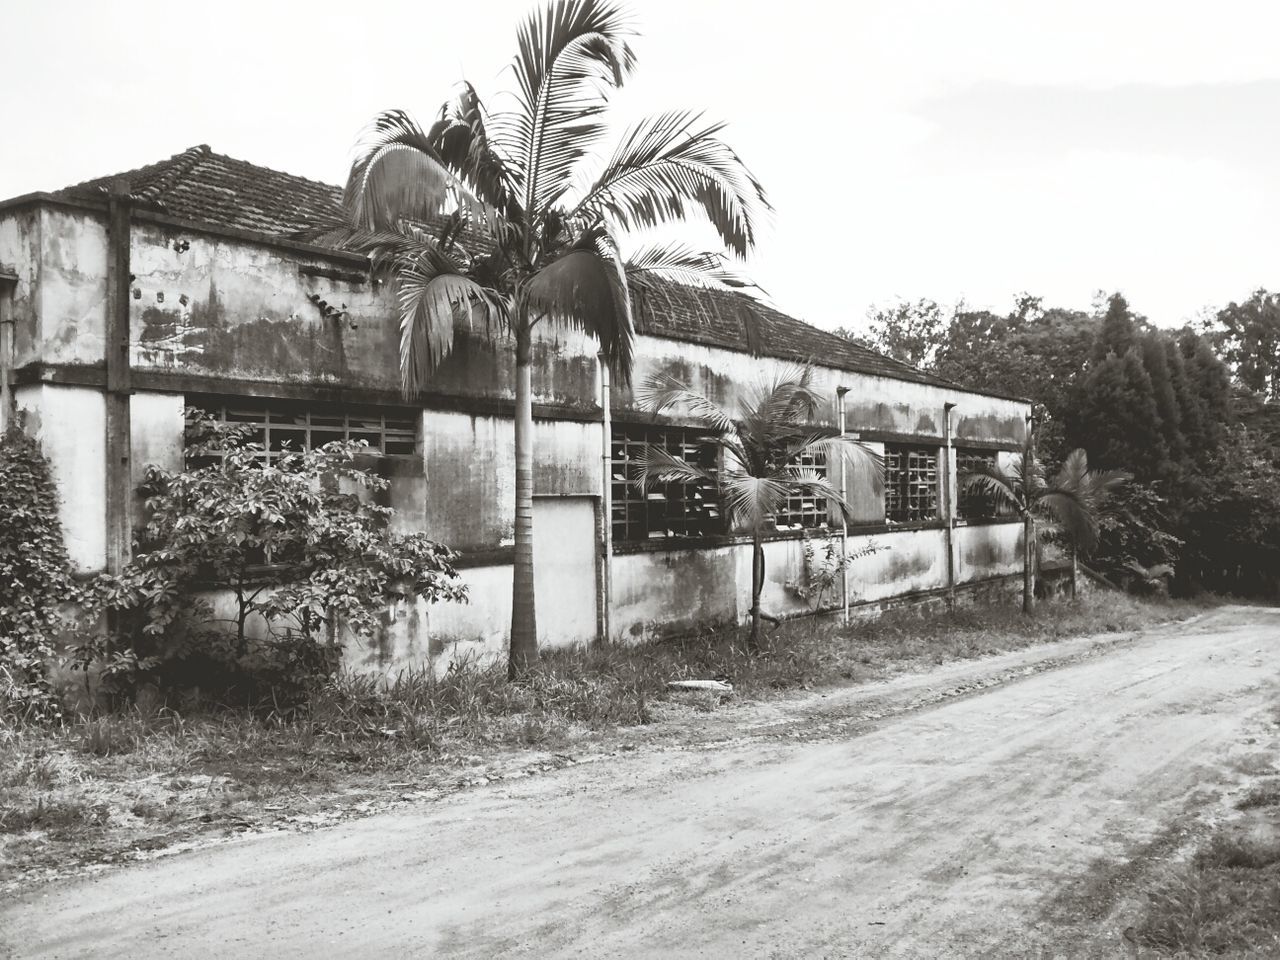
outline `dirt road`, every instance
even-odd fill
[[[1189,809],[1206,804],[1280,756],[1274,711],[1280,700],[1280,611],[1236,607],[1155,632],[1086,659],[932,707],[869,722],[865,718],[919,700],[929,685],[991,675],[992,665],[970,666],[800,703],[734,741],[698,749],[645,749],[609,762],[567,768],[545,777],[486,785],[440,802],[301,835],[282,835],[215,847],[36,891],[0,908],[0,940],[18,957],[479,957],[847,957],[1030,956],[1125,955],[1115,930],[1063,912],[1062,896],[1100,858],[1124,857]],[[1003,658],[1007,669],[1051,655],[1042,650]]]

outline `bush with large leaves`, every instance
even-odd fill
[[[373,501],[389,483],[360,465],[363,442],[339,441],[314,450],[284,453],[265,464],[262,445],[247,442],[244,428],[217,422],[195,409],[188,410],[187,469],[175,472],[149,466],[143,487],[148,517],[134,558],[120,576],[102,575],[89,586],[93,606],[109,615],[110,630],[86,638],[76,658],[82,668],[96,664],[115,692],[127,693],[146,680],[168,687],[198,687],[252,701],[297,700],[311,683],[336,669],[342,629],[364,639],[378,633],[390,603],[405,600],[465,600],[466,592],[453,567],[454,552],[421,534],[399,535],[389,529],[394,510]],[[229,591],[233,598],[229,616],[219,616],[210,597],[213,590]]]

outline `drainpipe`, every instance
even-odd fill
[[[610,371],[604,354],[600,353],[598,357],[600,392],[599,401],[602,415],[601,468],[602,489],[600,498],[601,510],[601,553],[598,569],[598,642],[605,643],[609,641],[611,634],[610,614],[611,610],[611,570],[613,545],[612,528],[612,460]]]
[[[14,338],[14,322],[11,303],[12,293],[18,279],[16,275],[0,268],[0,432],[7,428],[12,413],[14,401],[11,384],[15,345]]]
[[[956,595],[955,527],[958,502],[955,486],[956,482],[955,463],[951,419],[951,415],[956,406],[953,402],[944,403],[945,483],[946,518],[945,533],[947,560],[947,605],[949,610],[954,610]]]
[[[844,511],[842,509],[841,540],[841,568],[842,572],[841,585],[842,624],[846,625],[849,621],[849,600],[847,555],[848,521]],[[849,388],[840,385],[836,390],[837,398],[838,433],[843,437],[846,433],[846,406],[845,399]],[[847,502],[847,472],[846,457],[841,453],[840,464],[839,490],[842,501]]]

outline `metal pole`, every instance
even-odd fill
[[[602,488],[600,501],[602,524],[601,536],[602,552],[599,566],[598,625],[599,642],[608,642],[611,636],[611,569],[613,540],[612,535],[612,458],[610,370],[602,352],[598,357],[600,385],[600,402],[602,418],[601,469]]]
[[[844,510],[841,510],[841,589],[842,623],[847,625],[849,621],[849,599],[847,553],[848,529],[848,521]],[[839,434],[843,437],[846,433],[846,410],[845,397],[848,391],[848,387],[840,386],[837,389],[837,413]],[[841,451],[839,489],[842,501],[847,502],[847,474],[846,459]]]
[[[944,406],[945,482],[946,521],[945,532],[947,559],[947,603],[948,609],[954,610],[956,590],[955,530],[957,506],[955,463],[951,415],[957,404],[948,401]]]

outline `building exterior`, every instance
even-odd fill
[[[349,651],[353,663],[379,669],[502,651],[509,623],[513,524],[513,353],[464,336],[422,397],[410,404],[398,394],[398,332],[392,290],[371,279],[365,258],[296,239],[336,213],[341,190],[216,154],[202,145],[125,175],[0,202],[0,378],[53,461],[71,560],[84,572],[118,568],[126,559],[139,508],[134,492],[147,464],[181,465],[184,405],[199,404],[230,420],[253,423],[270,451],[345,437],[366,439],[390,485],[398,523],[458,548],[473,602],[394,610],[379,642]],[[814,429],[846,428],[886,457],[886,494],[874,497],[865,476],[848,478],[859,522],[847,529],[852,550],[873,538],[882,549],[847,571],[851,607],[1012,587],[1021,571],[1020,524],[987,516],[982,501],[956,495],[957,465],[1007,456],[1022,447],[1026,402],[964,390],[769,309],[744,310],[741,295],[667,284],[634,296],[638,336],[633,383],[663,370],[730,406],[780,364],[813,363],[817,387],[832,400]],[[626,385],[607,384],[591,341],[580,333],[540,325],[535,338],[535,533],[540,642],[547,644],[652,638],[743,619],[749,606],[750,542],[726,529],[717,504],[704,490],[676,485],[642,494],[629,481],[627,458],[645,441],[690,453],[702,428],[697,422],[644,414]],[[804,579],[803,541],[840,535],[821,499],[796,497],[768,541],[764,608],[779,617],[812,611],[792,587]]]

